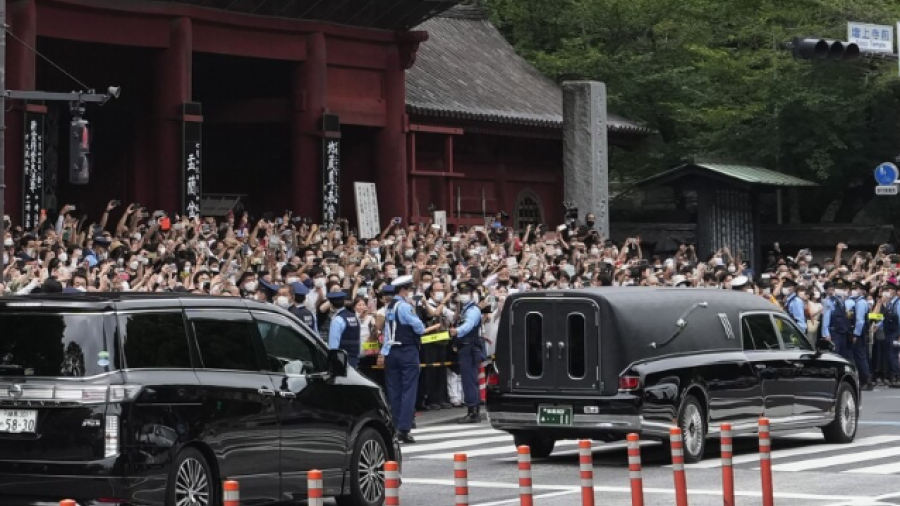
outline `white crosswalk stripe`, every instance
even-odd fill
[[[804,432],[776,436],[771,458],[779,462],[773,464],[773,472],[780,473],[813,472],[832,472],[868,475],[900,475],[900,435],[882,435],[859,437],[849,444],[826,444],[820,432]],[[469,425],[445,424],[425,427],[412,431],[419,444],[404,445],[403,453],[406,459],[452,460],[456,453],[464,453],[471,458],[483,458],[504,462],[516,462],[516,449],[511,435],[492,428],[486,423]],[[759,456],[753,444],[754,438],[737,438],[744,443],[736,449],[733,464],[736,468],[759,469]],[[620,455],[625,466],[625,442],[604,443],[594,442],[593,453],[614,465]],[[687,465],[686,469],[715,469],[721,467],[721,461],[716,456],[718,445],[710,441],[705,459],[701,463]],[[577,456],[577,440],[557,441],[552,458]],[[640,446],[650,449],[658,465],[671,467],[660,461],[659,443],[655,441],[642,441]]]

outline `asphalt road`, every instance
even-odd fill
[[[873,392],[865,392],[859,428],[855,442],[845,445],[827,445],[818,430],[803,431],[774,437],[772,459],[776,504],[803,506],[831,506],[900,505],[900,389],[880,389]],[[413,432],[419,442],[404,446],[403,481],[400,504],[413,505],[450,506],[454,505],[453,453],[469,454],[470,506],[497,506],[518,504],[516,452],[510,436],[491,429],[488,421],[478,425],[456,425],[449,417],[465,414],[461,410],[426,412],[418,420],[419,428]],[[576,442],[566,442],[558,446],[551,457],[533,461],[534,502],[541,506],[572,506],[580,503],[579,472]],[[595,502],[599,506],[631,506],[626,450],[623,443],[597,443],[594,447]],[[657,443],[647,441],[642,446],[645,505],[675,505],[670,455]],[[722,499],[718,444],[710,439],[704,461],[687,467],[689,502],[692,506],[721,506]],[[749,437],[735,440],[735,477],[736,503],[741,506],[762,505],[757,438]]]

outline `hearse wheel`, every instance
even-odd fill
[[[385,480],[384,467],[388,456],[386,446],[382,437],[378,432],[371,428],[364,428],[358,438],[354,449],[350,466],[350,495],[335,497],[338,506],[383,506],[385,499]]]
[[[858,402],[853,390],[847,382],[842,382],[838,390],[835,406],[835,419],[829,424],[822,429],[826,441],[830,443],[849,443],[854,440],[857,429],[858,423]]]
[[[694,463],[698,462],[703,458],[707,433],[706,419],[701,404],[695,396],[691,395],[687,395],[683,402],[677,419],[678,425],[682,429],[684,459],[685,463]]]
[[[514,443],[517,448],[522,445],[526,445],[530,447],[531,456],[535,458],[545,458],[550,456],[554,448],[556,440],[551,438],[541,437],[535,434],[517,433],[512,435],[514,436]]]
[[[166,505],[171,506],[216,506],[220,504],[219,497],[219,484],[213,475],[205,457],[200,451],[195,448],[189,447],[180,452],[176,458],[170,472],[166,494]]]

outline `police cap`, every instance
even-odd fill
[[[477,287],[474,281],[470,280],[464,280],[459,282],[457,286],[457,290],[461,293],[470,293],[476,291]]]

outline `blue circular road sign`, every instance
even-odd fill
[[[892,163],[887,162],[880,164],[875,170],[874,175],[877,183],[882,186],[887,186],[892,185],[897,181],[899,173],[897,166]]]

